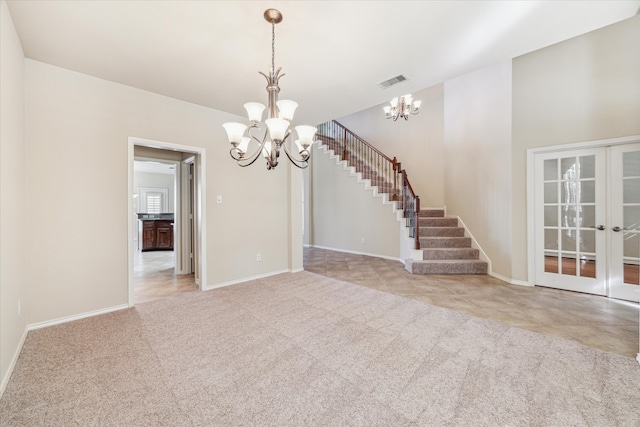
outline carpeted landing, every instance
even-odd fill
[[[637,426],[640,421],[640,366],[633,359],[564,341],[307,272],[275,276],[203,293],[188,293],[142,304],[134,308],[30,332],[0,405],[1,426],[206,426],[225,425],[321,426],[342,425],[367,426],[529,426]]]

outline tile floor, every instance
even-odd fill
[[[487,275],[413,275],[407,272],[401,262],[360,255],[336,252],[315,248],[304,248],[304,268],[308,271],[417,300],[547,335],[635,358],[639,350],[639,308],[638,304],[624,303],[603,297],[548,288],[511,285]]]
[[[148,251],[146,252],[136,251],[134,255],[134,303],[137,304],[178,293],[194,291],[198,289],[193,274],[187,275],[176,275],[174,268],[174,251]]]
[[[486,275],[413,275],[408,273],[400,262],[360,255],[344,253],[315,248],[304,248],[304,268],[308,271],[413,299],[562,339],[635,358],[639,349],[639,306],[602,297],[548,288],[511,285]],[[193,275],[175,276],[173,268],[173,252],[137,252],[134,274],[134,298],[136,304],[172,294],[197,290]]]

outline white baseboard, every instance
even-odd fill
[[[1,398],[9,381],[13,372],[14,368],[22,349],[26,339],[29,330],[27,326],[24,331],[22,336],[15,351],[10,364],[6,373],[0,384],[0,396]]]
[[[368,256],[396,261],[404,263],[402,259],[395,257],[377,254],[368,253],[356,251],[335,248],[315,245],[312,245],[311,247],[345,253]]]
[[[640,353],[638,353],[636,359],[640,365]]]
[[[512,280],[511,279],[507,277],[491,271],[487,274],[490,276],[500,280],[511,284]]]
[[[511,284],[521,286],[532,287],[535,286],[531,284],[527,281],[512,279],[510,282]]]
[[[279,274],[291,272],[290,270],[280,270],[282,271],[277,271],[249,277],[244,278],[212,285],[208,285],[203,287],[203,291],[206,291],[220,288],[259,279],[272,276]]]
[[[112,312],[130,308],[128,304],[120,305],[98,310],[82,313],[81,314],[64,317],[48,321],[41,322],[28,325],[28,329],[29,331],[60,324],[95,316],[105,314]]]
[[[489,275],[500,280],[513,285],[524,286],[530,287],[533,285],[531,285],[526,281],[512,279],[494,272],[489,272]]]

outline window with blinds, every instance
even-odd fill
[[[161,213],[162,197],[161,193],[147,193],[146,198],[147,213],[156,214]]]

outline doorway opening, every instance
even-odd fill
[[[204,230],[204,149],[136,138],[129,138],[129,306],[179,293],[200,290],[205,282],[204,247],[201,243]]]

